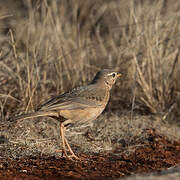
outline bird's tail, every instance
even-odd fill
[[[36,111],[38,112],[34,112],[25,114],[18,115],[10,118],[7,120],[13,122],[17,121],[27,119],[38,117],[49,116],[57,116],[57,113],[55,112],[50,112]]]

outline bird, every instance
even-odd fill
[[[75,88],[68,92],[61,94],[50,99],[43,103],[33,112],[25,114],[18,115],[12,118],[14,122],[15,121],[38,117],[45,117],[45,116],[53,118],[60,122],[60,135],[62,140],[62,144],[63,150],[57,150],[57,152],[62,151],[66,158],[72,160],[79,159],[75,154],[71,148],[65,136],[64,132],[67,125],[72,124],[78,122],[90,122],[96,119],[104,110],[109,100],[110,95],[110,91],[115,83],[118,77],[122,75],[121,73],[115,70],[111,69],[104,69],[98,72],[97,72],[94,78],[88,85]]]

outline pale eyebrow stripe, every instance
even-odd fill
[[[115,73],[117,76],[117,73],[115,72],[111,72],[113,73],[109,73],[108,76],[109,76]]]

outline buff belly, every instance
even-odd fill
[[[74,123],[78,121],[79,122],[84,122],[82,123],[95,120],[102,112],[105,109],[101,107],[99,108],[92,108],[80,109],[76,110],[78,109],[70,110],[61,110],[60,115],[61,116],[65,117],[64,118],[72,120],[72,123]]]

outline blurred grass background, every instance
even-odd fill
[[[176,0],[97,0],[86,1],[82,0],[73,1],[69,0],[0,0],[0,119],[5,125],[8,117],[24,112],[32,111],[37,105],[50,97],[69,90],[74,87],[87,84],[87,82],[91,81],[95,73],[102,68],[110,68],[114,67],[120,70],[123,74],[122,78],[118,81],[112,91],[111,99],[105,112],[103,118],[109,127],[102,127],[101,135],[104,139],[103,133],[111,132],[113,127],[109,128],[110,126],[108,119],[117,119],[113,121],[117,124],[115,134],[110,137],[116,137],[116,142],[121,143],[122,134],[118,136],[123,127],[136,129],[129,139],[129,143],[133,141],[132,139],[137,133],[137,129],[141,129],[143,125],[140,125],[145,116],[147,116],[147,122],[157,119],[159,123],[156,128],[162,127],[161,122],[166,123],[164,133],[180,126],[180,60],[180,2]],[[37,121],[35,125],[26,121],[27,133],[32,135],[32,131],[36,130],[40,127],[44,128],[47,126],[46,121],[42,122]],[[57,136],[52,125],[52,129],[45,133],[43,137],[47,135],[52,136],[53,132]],[[134,119],[139,119],[139,123],[135,123]],[[98,130],[96,125],[93,130]],[[1,130],[1,135],[6,131]],[[121,114],[122,119],[120,120],[119,114]],[[20,134],[13,132],[20,137]],[[27,137],[24,133],[23,138]],[[105,142],[111,142],[111,139]],[[47,123],[51,123],[47,119]]]

